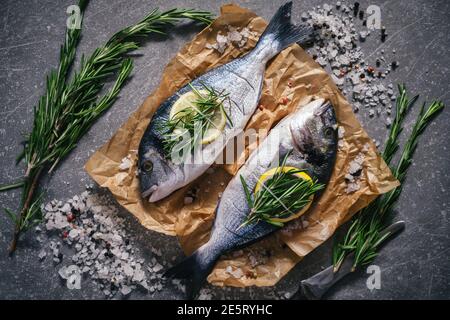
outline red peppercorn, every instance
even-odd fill
[[[69,223],[73,221],[75,218],[74,214],[73,213],[69,213],[67,216],[67,220]]]
[[[280,99],[280,104],[284,105],[288,104],[289,100],[287,97],[284,97]]]
[[[68,237],[69,233],[68,231],[64,231],[62,235],[63,239],[66,239]]]
[[[374,73],[375,69],[373,67],[369,66],[367,69],[368,72],[370,73]]]
[[[263,110],[264,109],[264,105],[260,104],[258,105],[258,109]]]

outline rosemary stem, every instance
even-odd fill
[[[13,238],[10,245],[9,254],[12,255],[16,249],[18,240],[22,230],[22,224],[25,217],[30,207],[33,200],[34,195],[38,185],[39,180],[43,171],[43,168],[39,168],[33,175],[32,173],[26,181],[31,183],[25,183],[25,188],[26,192],[25,197],[25,201],[24,201],[16,222],[14,230]]]

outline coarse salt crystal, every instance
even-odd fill
[[[193,198],[191,197],[185,197],[184,199],[184,203],[185,205],[193,203]]]
[[[127,155],[126,157],[122,158],[121,163],[119,165],[119,170],[123,171],[127,170],[132,167],[133,163],[133,161],[131,159],[131,155]]]

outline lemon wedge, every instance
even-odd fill
[[[210,127],[204,132],[201,142],[201,144],[206,144],[210,143],[219,137],[226,125],[227,118],[224,109],[221,107],[215,111],[213,116],[211,119]],[[193,91],[189,91],[179,97],[177,101],[173,105],[169,114],[170,119],[173,119],[177,117],[183,117],[183,110],[189,108],[197,112],[197,107],[195,104],[195,102],[198,98],[197,94]],[[206,95],[209,93],[205,90],[198,90],[200,94]]]
[[[272,177],[277,173],[281,171],[282,172],[288,172],[291,170],[299,170],[298,168],[287,166],[282,167],[276,167],[269,170],[260,176],[254,190],[255,193],[259,191],[265,181]],[[302,208],[299,212],[295,214],[285,218],[271,218],[271,221],[284,223],[295,219],[303,215],[310,207],[314,197],[312,194],[309,199],[309,203]],[[308,181],[312,181],[312,179],[307,173],[302,171],[303,172],[298,172],[294,174],[296,176],[301,179],[307,180]]]

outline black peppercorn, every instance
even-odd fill
[[[384,42],[386,38],[387,34],[386,33],[386,28],[383,26],[382,25],[381,32],[381,41]]]
[[[353,8],[354,16],[356,17],[358,13],[359,9],[359,4],[360,6],[359,2],[355,2]]]

